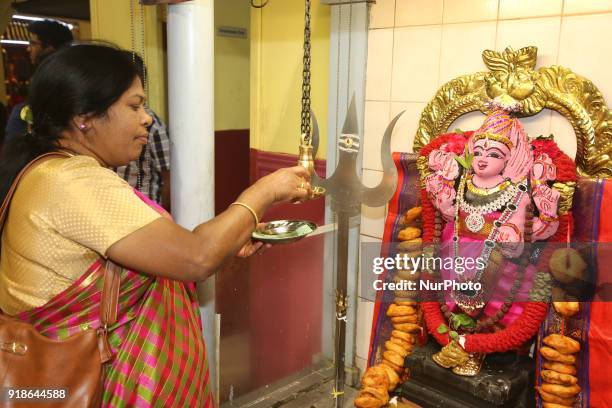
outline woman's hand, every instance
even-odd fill
[[[262,178],[242,193],[235,201],[243,204],[232,206],[211,220],[199,225],[192,232],[163,217],[132,233],[115,243],[107,250],[106,255],[115,262],[143,273],[183,281],[203,281],[214,273],[228,260],[235,256],[247,257],[266,249],[268,245],[251,241],[254,219],[259,220],[271,204],[282,201],[307,199],[311,193],[309,172],[303,167],[297,166],[279,170]]]
[[[269,244],[262,243],[264,242],[248,240],[243,246],[235,256],[241,258],[246,258],[251,256],[257,253],[262,254],[266,250],[272,246]]]
[[[260,254],[264,253],[264,252],[273,245],[270,244],[265,244],[260,241],[254,241],[250,239],[240,248],[240,250],[236,253],[236,257],[242,258],[246,258],[251,256],[257,253]],[[266,223],[259,223],[257,228],[263,227]]]
[[[304,166],[295,166],[288,168],[282,168],[260,179],[255,185],[273,198],[271,202],[296,201],[302,201],[312,197],[312,191],[310,183],[310,175]]]

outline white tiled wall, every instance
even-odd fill
[[[453,0],[451,1],[444,1],[443,18],[443,23],[447,24],[450,23],[485,21],[495,20],[498,12],[498,0]]]
[[[366,88],[366,131],[364,143],[364,169],[380,170],[378,147],[385,127],[394,115],[402,109],[408,110],[399,122],[393,140],[394,150],[410,151],[420,111],[441,85],[458,76],[486,69],[481,56],[482,50],[491,49],[501,51],[509,45],[516,49],[531,45],[538,46],[538,66],[562,65],[593,81],[607,99],[612,102],[612,40],[612,0],[378,0],[371,8],[371,22],[369,36],[369,52]],[[523,121],[532,135],[555,133],[556,140],[571,155],[575,155],[575,139],[570,127],[562,123],[562,117],[547,111]],[[467,130],[478,125],[479,116],[458,119],[450,128],[460,127]]]
[[[610,107],[612,99],[612,77],[611,73],[612,45],[612,13],[603,13],[602,14],[571,16],[563,16],[559,46],[558,64],[569,67],[575,72],[591,80],[603,94]]]
[[[431,24],[442,24],[443,6],[443,0],[396,0],[395,10],[396,18],[395,25],[398,27]]]
[[[368,37],[369,46],[368,59],[367,63],[369,80],[366,85],[366,100],[378,100],[385,101],[389,100],[391,91],[391,75],[393,63],[393,38],[394,32],[393,28],[387,28],[385,29],[371,30]]]
[[[356,330],[358,334],[355,341],[356,349],[356,359],[357,367],[363,371],[366,365],[366,361],[368,356],[369,342],[369,334],[371,329],[374,307],[374,303],[370,300],[365,299],[361,297],[361,288],[359,284],[358,292],[359,296],[357,306],[357,325]],[[360,240],[362,244],[373,245],[382,243],[380,239],[374,238],[368,236],[362,235]],[[359,278],[359,283],[361,283],[361,275]]]
[[[560,15],[562,11],[563,1],[561,0],[540,0],[536,1],[530,0],[500,0],[498,18],[501,19],[526,18],[544,16],[549,16]]]
[[[357,305],[357,333],[370,333],[372,323],[374,308],[374,302],[359,299]],[[356,347],[356,357],[365,360],[367,360],[369,348],[369,335],[363,336],[358,335],[355,341]]]
[[[444,24],[442,27],[442,37],[440,55],[440,67],[439,65],[440,78],[439,83],[442,84],[459,76],[485,70],[486,68],[482,59],[482,51],[486,49],[493,49],[495,46],[495,38],[497,26],[495,21],[486,21],[484,22],[477,22],[450,24]],[[430,90],[430,94],[429,98],[433,97]]]
[[[367,75],[364,147],[364,181],[371,185],[381,176],[380,143],[387,124],[398,112],[405,111],[397,124],[392,140],[393,151],[410,151],[421,112],[440,86],[458,76],[486,69],[480,54],[486,49],[504,50],[508,45],[516,49],[535,44],[538,48],[538,66],[562,65],[591,80],[612,106],[612,0],[378,0],[371,8]],[[531,136],[553,134],[563,150],[571,156],[575,156],[576,144],[572,126],[557,112],[545,111],[536,116],[521,120]],[[386,209],[364,209],[361,230],[364,239],[382,238]],[[479,113],[470,113],[456,120],[449,129],[475,130],[482,121],[483,115]],[[367,358],[367,344],[371,319],[358,326],[358,358]],[[360,318],[368,319],[366,310],[369,306],[363,305]]]
[[[370,9],[370,29],[379,28],[393,28],[395,24],[395,0],[377,0],[377,7]]]
[[[509,46],[513,47],[515,50],[530,45],[535,45],[538,49],[538,55],[537,66],[548,66],[556,64],[559,46],[559,41],[561,22],[562,18],[560,16],[512,20],[502,20],[498,22],[497,35],[495,49],[502,50]]]
[[[433,25],[398,27],[394,28],[393,61],[391,84],[391,101],[417,102],[429,99],[432,94],[431,89],[436,89],[438,85],[438,69],[440,58],[440,52],[442,25]],[[379,44],[371,44],[376,48]]]
[[[565,0],[563,10],[564,14],[584,14],[600,12],[609,12],[612,8],[612,0]]]

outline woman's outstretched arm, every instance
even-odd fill
[[[118,241],[108,248],[106,254],[111,260],[128,268],[145,274],[164,277],[182,281],[203,281],[212,274],[229,258],[235,256],[248,241],[255,226],[255,218],[248,208],[233,204],[228,209],[211,220],[200,225],[190,231],[165,218],[158,219]],[[283,169],[264,177],[242,193],[237,200],[251,208],[259,219],[269,206],[276,202],[306,199],[310,190],[308,171],[302,167],[297,166],[291,168]]]

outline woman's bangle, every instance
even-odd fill
[[[244,208],[248,210],[252,215],[254,219],[255,223],[255,227],[256,229],[259,224],[259,219],[256,212],[248,205],[244,203],[240,202],[232,202],[234,203],[230,204],[230,207],[234,205],[243,207]]]

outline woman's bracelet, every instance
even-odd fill
[[[246,204],[241,202],[236,201],[231,204],[230,203],[230,207],[234,205],[243,207],[244,208],[248,210],[252,215],[254,219],[255,223],[255,227],[256,229],[259,224],[259,219],[256,212],[255,212],[253,208]]]

